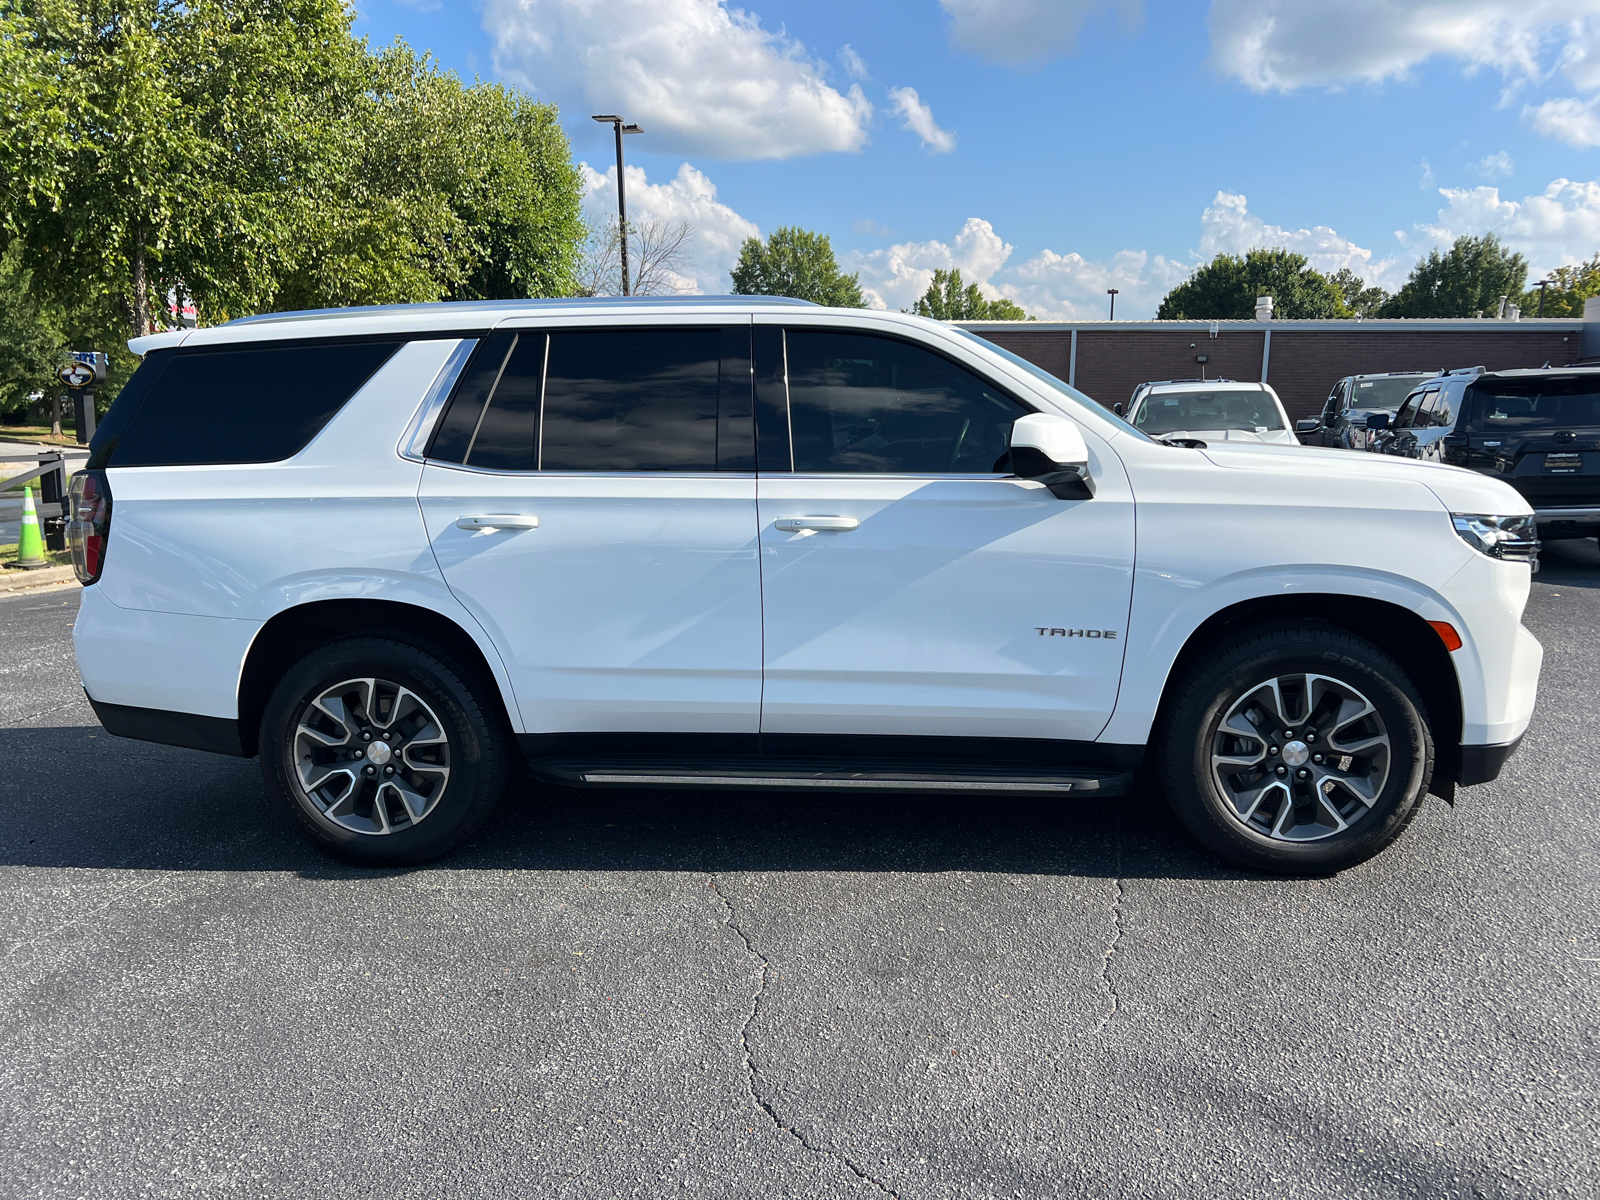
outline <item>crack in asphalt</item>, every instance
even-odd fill
[[[835,1159],[863,1181],[870,1184],[886,1195],[900,1200],[899,1194],[861,1168],[848,1156],[830,1147],[814,1143],[798,1130],[784,1121],[773,1104],[762,1096],[759,1087],[759,1071],[748,1039],[750,1030],[761,1013],[762,1001],[770,981],[771,961],[756,948],[738,922],[737,909],[713,874],[709,884],[726,907],[728,915],[725,923],[741,940],[747,953],[760,964],[760,982],[752,1001],[751,1009],[740,1031],[740,1041],[745,1061],[747,1086],[753,1102],[768,1116],[777,1128],[792,1137],[807,1150]]]
[[[1120,998],[1112,972],[1113,962],[1126,933],[1123,910],[1126,889],[1122,873],[1122,852],[1119,838],[1117,851],[1116,876],[1113,882],[1114,889],[1111,910],[1114,921],[1114,932],[1102,958],[1101,971],[1101,983],[1111,1004],[1098,1026],[1095,1033],[1103,1032],[1116,1017],[1120,1010]]]

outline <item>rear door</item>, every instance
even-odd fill
[[[1007,476],[1010,424],[1032,410],[1001,387],[931,348],[890,336],[809,324],[774,327],[755,319],[761,471],[759,486],[764,622],[763,746],[771,735],[893,735],[1094,740],[1115,706],[1131,590],[1134,538],[1132,497],[1118,460],[1087,431],[1100,493],[1092,500],[1060,500],[1040,485]]]
[[[527,732],[756,733],[759,721],[761,646],[748,325],[703,323],[661,326],[562,326],[495,333],[481,342],[436,433],[421,484],[420,501],[435,556],[453,593],[476,615],[506,661]]]

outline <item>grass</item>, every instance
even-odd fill
[[[15,561],[19,548],[17,543],[0,545],[0,569],[4,569],[5,564]],[[65,566],[71,566],[71,556],[69,551],[52,552],[47,549],[44,556],[56,565]],[[18,577],[16,573],[7,571],[6,578],[14,578]]]

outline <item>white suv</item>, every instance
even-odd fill
[[[423,305],[265,317],[135,340],[144,363],[116,400],[73,487],[72,546],[85,585],[74,645],[89,699],[111,733],[261,759],[268,790],[326,849],[364,864],[418,863],[469,837],[501,796],[519,753],[535,776],[562,784],[1006,793],[1110,804],[1147,765],[1187,827],[1218,854],[1265,871],[1328,871],[1368,858],[1399,835],[1427,794],[1494,778],[1529,724],[1542,650],[1520,623],[1535,550],[1526,501],[1507,485],[1458,468],[1300,448],[1177,445],[1149,438],[1042,370],[964,331],[918,317],[746,298]]]
[[[1270,443],[1300,445],[1280,399],[1271,385],[1222,379],[1165,381],[1139,384],[1128,404],[1127,419],[1131,424],[1151,437],[1187,440]]]

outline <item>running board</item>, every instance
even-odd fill
[[[646,760],[593,761],[529,759],[529,769],[537,776],[568,786],[764,789],[821,789],[904,792],[951,792],[1054,796],[1073,794],[1118,795],[1129,790],[1133,776],[1130,771],[1041,771],[1038,764],[950,764],[946,770],[923,763],[856,763],[809,760],[702,761],[693,766]]]

